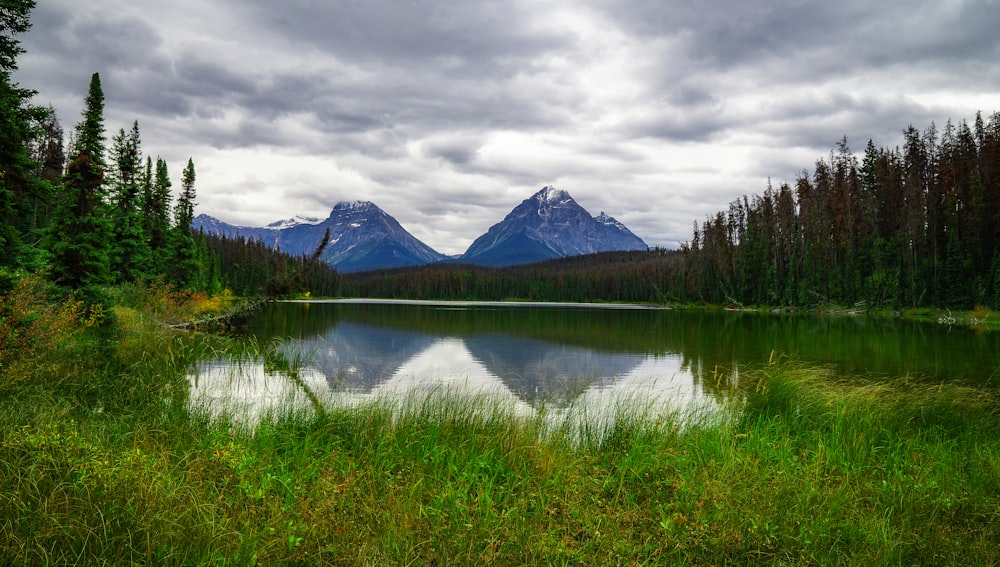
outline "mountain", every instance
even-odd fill
[[[458,261],[485,266],[504,266],[546,260],[560,257],[616,250],[647,250],[647,245],[624,225],[603,212],[594,218],[565,191],[548,185],[516,207],[500,222],[491,227],[488,232],[474,241]]]
[[[241,236],[249,240],[261,241],[269,247],[273,247],[276,234],[276,231],[267,228],[233,225],[206,214],[200,214],[193,219],[192,226],[195,231],[202,230],[207,234],[211,234],[233,238]]]
[[[646,250],[646,244],[621,223],[604,213],[594,218],[565,191],[547,186],[513,209],[506,218],[474,241],[465,253],[457,258],[446,257],[412,236],[392,217],[369,201],[343,202],[336,204],[326,219],[299,216],[274,222],[264,227],[252,227],[232,225],[205,214],[198,215],[193,222],[194,229],[232,238],[238,236],[263,242],[267,246],[298,256],[311,254],[322,239],[325,230],[330,229],[331,241],[321,256],[322,260],[343,272],[414,266],[449,260],[485,266],[508,266],[596,252],[623,250]]]
[[[265,228],[272,229],[285,229],[304,224],[313,225],[321,223],[323,219],[312,217],[305,217],[297,214],[295,217],[281,220],[268,224]]]
[[[194,229],[229,237],[243,236],[249,239],[260,240],[266,245],[296,256],[312,254],[329,227],[331,240],[320,259],[343,272],[349,272],[419,265],[441,261],[445,257],[411,235],[397,221],[374,204],[368,201],[338,202],[325,220],[303,217],[278,221],[265,227],[245,227],[232,225],[203,214],[195,218],[193,224]]]

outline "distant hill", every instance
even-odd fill
[[[492,226],[487,233],[476,239],[458,261],[481,266],[507,266],[535,262],[562,257],[616,250],[647,250],[647,245],[624,225],[603,212],[596,217],[592,216],[565,191],[547,185],[512,210],[503,221]]]

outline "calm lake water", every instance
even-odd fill
[[[543,405],[549,412],[570,411],[604,420],[627,400],[657,412],[705,415],[718,411],[721,402],[739,388],[740,371],[778,357],[828,366],[843,374],[888,377],[908,376],[918,380],[990,382],[1000,367],[1000,333],[983,333],[944,325],[870,319],[862,316],[784,315],[673,310],[623,306],[342,301],[274,302],[261,311],[242,332],[278,346],[271,359],[247,361],[205,360],[191,374],[193,404],[252,421],[263,412],[314,405],[400,399],[439,391],[490,396],[509,405],[513,411],[529,415]]]

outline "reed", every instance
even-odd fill
[[[265,414],[251,427],[190,408],[186,395],[188,367],[207,353],[276,358],[274,346],[170,333],[137,308],[134,318],[120,315],[114,360],[79,361],[76,381],[93,380],[84,394],[77,394],[62,381],[9,383],[0,403],[0,554],[13,565],[61,564],[269,565],[456,564],[997,564],[1000,560],[1000,407],[996,389],[902,379],[885,382],[836,379],[828,370],[777,363],[742,373],[740,388],[724,418],[691,422],[682,414],[653,417],[639,406],[622,405],[605,426],[585,428],[572,407],[547,406],[527,416],[491,396],[460,396],[445,389],[369,403]]]

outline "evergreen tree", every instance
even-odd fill
[[[194,218],[195,194],[195,171],[193,161],[190,157],[187,165],[182,173],[182,190],[177,203],[175,211],[175,216],[176,226],[185,231],[189,231]]]
[[[35,136],[29,145],[29,156],[36,166],[33,176],[33,182],[27,186],[31,191],[18,200],[18,220],[21,233],[25,235],[30,234],[33,241],[37,240],[37,236],[49,223],[63,175],[66,161],[63,138],[64,132],[53,108],[47,107],[47,115],[38,122]]]
[[[85,102],[85,108],[82,121],[77,124],[75,131],[75,140],[72,149],[72,156],[87,155],[94,166],[99,167],[103,170],[107,166],[104,159],[105,131],[103,112],[104,106],[104,95],[99,75],[98,73],[94,73],[91,78]]]
[[[144,231],[152,256],[152,273],[157,274],[166,274],[170,259],[170,252],[168,248],[168,241],[171,229],[170,215],[171,197],[171,185],[166,162],[158,157],[154,166],[151,158],[147,158],[146,168],[143,175],[144,213]]]
[[[180,287],[189,288],[197,284],[199,280],[199,266],[195,244],[191,229],[193,214],[195,194],[195,171],[193,161],[190,158],[182,174],[182,190],[177,202],[174,213],[175,223],[171,232],[171,242],[172,258],[168,275],[168,279]]]
[[[35,165],[28,155],[27,146],[33,134],[33,123],[44,118],[48,111],[30,105],[29,101],[36,92],[21,87],[12,81],[12,73],[17,69],[16,58],[24,52],[14,36],[26,32],[30,27],[30,13],[36,4],[33,0],[7,0],[0,3],[0,266],[14,266],[20,264],[24,253],[20,227],[17,222],[24,208],[20,206],[33,191],[33,173]]]
[[[142,166],[139,129],[137,120],[128,134],[123,129],[114,137],[112,152],[111,185],[112,216],[114,229],[114,237],[111,249],[111,266],[112,272],[117,281],[131,281],[143,275],[147,275],[151,268],[151,253],[144,234],[142,214],[140,209],[143,171]]]
[[[46,246],[51,256],[53,278],[57,284],[73,288],[91,288],[111,283],[108,251],[112,230],[103,193],[104,176],[103,159],[103,97],[99,76],[95,73],[92,77],[83,120],[77,128],[77,138],[53,222],[46,235]]]

